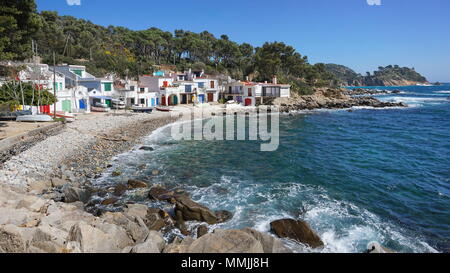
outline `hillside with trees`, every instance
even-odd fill
[[[207,31],[196,33],[185,30],[177,30],[173,33],[156,28],[152,28],[136,31],[117,26],[102,27],[89,21],[68,16],[60,16],[55,12],[48,10],[37,14],[35,0],[5,0],[6,4],[0,7],[0,60],[24,60],[32,56],[31,44],[33,39],[36,43],[38,52],[44,63],[53,64],[52,53],[56,53],[58,63],[83,64],[93,74],[100,77],[110,72],[122,77],[135,77],[140,74],[147,74],[161,67],[169,67],[181,71],[189,68],[204,69],[206,73],[215,75],[220,74],[243,80],[248,76],[253,80],[264,81],[272,79],[273,75],[277,75],[281,83],[293,84],[293,90],[303,94],[312,93],[315,87],[329,86],[332,82],[333,76],[327,72],[323,64],[310,65],[307,56],[303,56],[292,47],[281,42],[268,42],[259,48],[246,43],[238,44],[225,35],[217,37]]]
[[[398,86],[422,84],[428,83],[427,79],[414,70],[414,68],[402,67],[395,65],[389,65],[385,67],[380,66],[377,71],[374,71],[372,75],[369,71],[365,76],[357,73],[351,69],[342,65],[332,64],[325,64],[326,70],[334,76],[337,85],[344,86]]]

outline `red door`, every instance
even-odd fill
[[[213,102],[214,100],[214,94],[212,93],[208,93],[208,98],[207,96],[208,102]]]
[[[251,106],[252,104],[252,100],[247,98],[246,100],[245,98],[245,106]]]
[[[165,96],[162,96],[162,100],[161,104],[162,106],[166,106],[166,100]]]

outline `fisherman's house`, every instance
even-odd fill
[[[183,73],[178,73],[167,71],[157,71],[152,76],[148,75],[140,77],[140,88],[148,88],[148,93],[157,93],[161,105],[168,106],[197,103],[201,104],[204,103],[217,102],[220,90],[219,84],[218,80],[205,75],[203,71],[190,71]]]
[[[111,106],[112,104],[112,100],[119,96],[115,91],[112,77],[102,78],[97,78],[87,72],[85,66],[75,65],[62,65],[56,67],[56,71],[65,75],[65,80],[67,88],[77,88],[80,86],[87,88],[89,96],[89,101],[79,101],[80,108],[85,107],[89,104],[93,106],[97,103],[104,104]]]
[[[273,77],[272,83],[264,82],[265,83],[255,82],[248,81],[239,81],[233,82],[226,84],[224,92],[224,96],[227,100],[231,101],[235,101],[243,106],[255,106],[259,104],[262,104],[269,99],[284,97],[290,98],[290,90],[291,86],[286,84],[278,84],[276,77]]]
[[[55,91],[57,100],[56,105],[56,111],[59,112],[70,113],[89,112],[88,97],[87,88],[80,86],[81,87],[66,86],[66,78],[64,74],[59,72],[54,73],[52,69],[46,64],[27,64],[25,69],[19,73],[19,78],[24,82],[33,82],[38,90],[46,89],[53,94]],[[54,109],[53,105],[41,105],[39,111],[42,113],[51,113]]]

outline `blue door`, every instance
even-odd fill
[[[205,96],[206,95],[202,94],[200,95],[199,96],[199,103],[204,103],[205,101]]]
[[[155,98],[152,98],[151,101],[151,106],[155,106]]]
[[[82,99],[80,99],[79,102],[79,108],[82,109],[86,109],[87,108],[86,105],[85,101]]]
[[[156,105],[159,105],[159,98],[156,98]]]

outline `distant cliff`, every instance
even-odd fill
[[[328,72],[334,75],[338,85],[355,86],[400,86],[422,84],[426,84],[428,83],[427,79],[414,70],[414,68],[400,67],[397,65],[391,65],[384,67],[380,67],[372,74],[368,73],[364,76],[343,65],[331,64],[326,64],[325,66]]]

